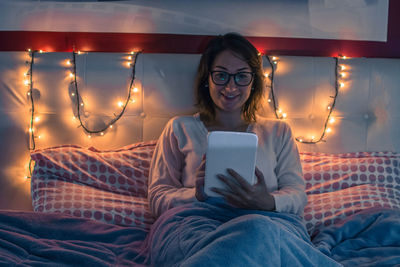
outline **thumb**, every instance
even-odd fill
[[[265,185],[265,181],[263,173],[257,168],[259,167],[256,167],[255,170],[255,174],[257,178],[257,183],[260,184]]]

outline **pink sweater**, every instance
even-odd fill
[[[157,217],[167,210],[180,205],[196,201],[195,194],[196,169],[200,164],[203,156],[206,152],[208,131],[200,119],[199,114],[191,116],[182,116],[173,118],[168,122],[159,139],[151,163],[149,178],[149,190],[148,195],[151,211]],[[249,125],[247,131],[255,133],[258,137],[257,160],[256,165],[264,175],[265,181],[269,191],[275,199],[276,211],[292,213],[301,215],[307,202],[299,154],[289,126],[284,121],[270,120],[258,117],[257,122]]]

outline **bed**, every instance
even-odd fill
[[[34,212],[20,211],[0,211],[0,264],[27,266],[77,265],[94,266],[145,266],[149,265],[146,237],[154,221],[147,204],[147,180],[150,161],[156,141],[146,141],[137,143],[113,150],[104,151],[72,145],[67,145],[35,150],[32,154],[32,158],[36,163],[31,183]],[[400,184],[399,172],[400,154],[388,152],[365,152],[336,154],[303,152],[301,158],[309,202],[305,209],[304,220],[313,243],[324,253],[345,266],[397,266],[400,262]]]
[[[3,131],[7,137],[1,148],[8,152],[1,154],[1,181],[22,182],[14,178],[28,169],[22,164],[32,158],[34,167],[31,179],[22,181],[32,192],[23,195],[32,203],[33,211],[12,209],[12,205],[21,200],[22,196],[11,198],[10,187],[1,188],[0,205],[0,265],[37,266],[69,265],[100,266],[149,266],[148,234],[155,221],[149,210],[147,199],[147,181],[150,162],[157,138],[166,122],[175,115],[194,113],[191,86],[199,55],[185,54],[141,54],[136,64],[136,102],[129,105],[125,114],[106,135],[89,138],[72,118],[74,106],[69,95],[71,80],[67,76],[70,67],[65,67],[65,61],[71,58],[71,53],[38,53],[35,65],[35,86],[41,95],[37,100],[36,110],[41,119],[37,126],[38,132],[44,133],[44,138],[36,140],[36,149],[28,153],[26,146],[26,119],[28,102],[24,101],[27,88],[21,87],[19,79],[9,79],[10,67],[26,70],[26,52],[0,53],[3,64],[0,64],[2,116],[8,119],[0,121],[11,131]],[[336,121],[322,143],[314,144],[298,143],[308,199],[303,218],[314,245],[325,254],[345,266],[395,266],[400,264],[400,138],[400,107],[397,103],[400,95],[398,91],[400,63],[398,59],[353,58],[339,62],[347,68],[344,88],[339,92],[334,113]],[[291,126],[296,137],[307,136],[310,132],[320,135],[333,92],[335,60],[331,58],[279,56],[275,76],[275,95],[277,103],[289,115],[285,119]],[[89,53],[78,56],[77,61],[83,100],[89,100],[84,118],[89,127],[94,127],[97,119],[109,120],[115,110],[114,102],[108,101],[125,95],[130,69],[125,66],[127,55],[116,53]],[[267,88],[265,103],[259,114],[276,120],[270,101],[270,88]],[[268,62],[264,60],[265,71],[270,71]],[[5,200],[11,208],[7,210]]]

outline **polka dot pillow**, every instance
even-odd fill
[[[317,153],[302,153],[300,154],[306,186],[306,192],[308,195],[308,203],[304,211],[304,217],[308,231],[312,236],[318,234],[320,227],[325,227],[338,222],[344,218],[359,211],[373,207],[379,207],[400,209],[400,173],[399,169],[400,155],[396,153],[382,152],[358,152],[356,153],[335,154]]]
[[[35,150],[31,155],[35,163],[31,184],[33,206],[35,211],[44,212],[56,212],[69,214],[79,217],[84,217],[120,225],[138,226],[148,229],[154,220],[149,210],[147,199],[147,181],[151,157],[155,147],[156,141],[133,144],[116,150],[100,151],[93,148],[83,148],[78,146],[70,145]]]

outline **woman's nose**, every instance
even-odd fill
[[[234,81],[234,79],[235,78],[231,77],[228,82],[225,86],[225,89],[231,91],[233,91],[237,90],[237,87]]]

